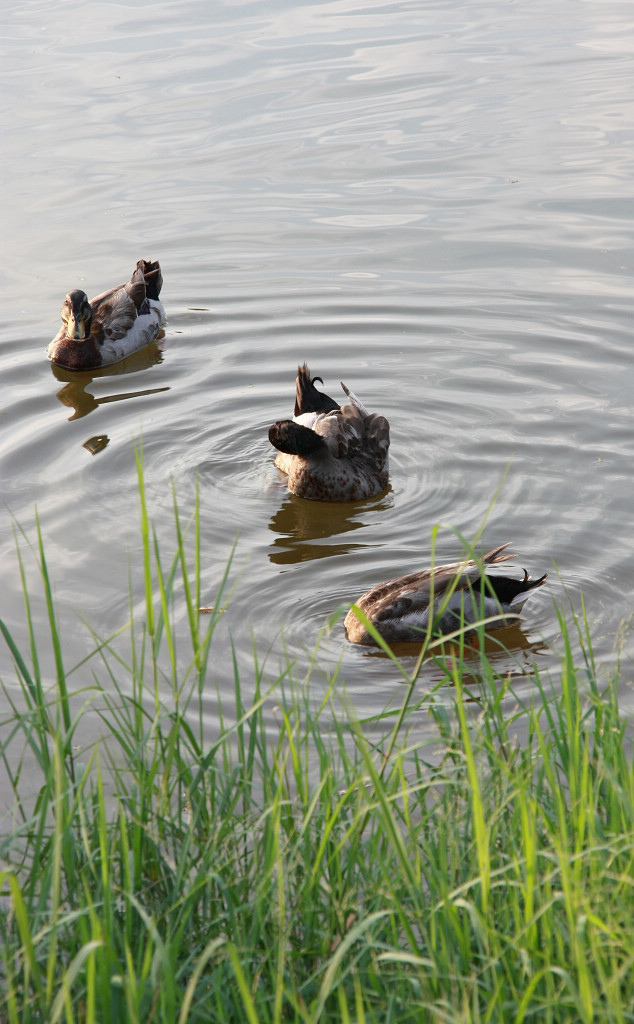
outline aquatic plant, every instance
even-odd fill
[[[13,674],[5,672],[0,754],[13,801],[0,841],[0,1020],[18,1024],[69,1022],[369,1022],[625,1022],[634,1020],[634,777],[614,678],[600,680],[585,614],[560,613],[563,653],[556,687],[535,669],[534,700],[508,713],[510,682],[498,676],[481,650],[480,687],[464,690],[465,650],[458,630],[451,656],[427,639],[412,673],[386,648],[403,687],[400,706],[371,721],[358,720],[339,674],[321,668],[318,647],[303,665],[290,660],[273,674],[255,649],[248,691],[235,662],[233,700],[218,697],[221,727],[212,742],[203,723],[214,634],[230,590],[230,557],[210,616],[201,617],[200,509],[185,526],[174,498],[174,553],[166,560],[152,531],[139,461],[142,560],[130,592],[144,592],[144,605],[115,636],[94,635],[91,655],[69,670],[39,523],[36,552],[48,614],[46,639],[35,620],[21,554],[27,642],[25,647],[0,623]],[[443,666],[444,682],[430,691],[419,685],[430,657]],[[421,715],[434,724],[433,741],[416,736]],[[101,737],[86,747],[82,740],[99,715]],[[276,702],[277,733],[266,726],[264,710]],[[186,607],[186,630],[176,623],[175,606]],[[54,679],[42,671],[50,648]]]

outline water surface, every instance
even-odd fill
[[[161,544],[173,551],[172,480],[184,517],[190,517],[199,480],[206,598],[211,602],[237,535],[233,598],[220,627],[209,682],[209,735],[218,727],[216,694],[233,691],[229,638],[236,644],[246,700],[252,684],[252,643],[267,655],[272,677],[289,653],[301,674],[332,611],[375,583],[429,563],[432,528],[439,523],[436,559],[453,561],[460,551],[454,530],[472,540],[483,523],[486,548],[511,540],[522,567],[551,579],[527,604],[522,625],[507,633],[508,653],[491,649],[495,663],[526,700],[534,688],[531,666],[556,673],[559,636],[553,601],[588,610],[599,661],[607,672],[622,660],[622,704],[631,708],[633,533],[631,526],[632,264],[634,152],[631,145],[633,25],[628,4],[602,0],[519,3],[388,2],[78,3],[8,3],[2,61],[4,239],[0,365],[2,382],[0,551],[3,565],[2,616],[20,643],[27,644],[14,534],[15,522],[32,538],[37,506],[69,665],[92,649],[87,623],[106,636],[127,620],[129,572],[140,550],[134,444],[142,439],[149,511]],[[341,379],[392,424],[391,489],[375,501],[329,507],[289,496],[266,435],[271,422],[292,412],[296,366],[305,359],[335,395]],[[91,295],[129,276],[138,257],[161,259],[167,320],[164,340],[122,365],[91,377],[52,369],[45,354],[65,291],[80,286]],[[336,667],[360,717],[372,716],[400,694],[399,676],[382,655],[347,645],[340,624],[321,638],[323,666]],[[37,591],[37,566],[26,553],[26,578]],[[15,676],[5,650],[1,676],[11,689]],[[45,631],[44,602],[35,597],[34,614]],[[139,574],[133,579],[133,601],[143,607]],[[432,667],[421,676],[421,693],[436,680]],[[314,674],[316,700],[327,683]]]

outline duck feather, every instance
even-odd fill
[[[288,476],[288,487],[291,492],[311,500],[334,501],[361,500],[379,495],[388,485],[389,425],[385,417],[370,413],[342,383],[343,390],[351,399],[350,404],[338,405],[336,401],[315,387],[315,381],[324,382],[318,377],[312,377],[305,362],[297,371],[294,419],[274,422],[269,431],[269,441],[279,451],[274,464]]]
[[[139,350],[156,338],[165,319],[164,309],[159,297],[162,284],[162,276],[158,262],[139,260],[129,281],[102,292],[89,301],[83,290],[75,289],[67,294],[61,309],[62,325],[57,335],[49,345],[47,353],[52,362],[65,368],[78,370],[95,369],[113,364]]]
[[[377,585],[362,595],[355,604],[387,642],[421,642],[432,617],[434,634],[451,632],[463,624],[472,624],[484,618],[495,620],[486,624],[489,629],[498,628],[517,618],[521,609],[531,593],[545,583],[548,574],[532,580],[525,569],[521,580],[486,572],[487,567],[514,559],[514,555],[506,553],[508,542],[490,551],[479,561],[467,559],[420,570]],[[344,624],[348,641],[359,644],[374,644],[374,640],[356,614],[353,606],[345,617]]]

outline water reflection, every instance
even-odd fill
[[[464,664],[463,683],[479,685],[482,680],[481,650],[492,670],[508,679],[515,679],[528,676],[534,672],[536,658],[548,655],[550,649],[543,639],[529,636],[519,622],[484,635],[482,647],[476,637],[471,643],[466,639],[461,653],[460,643],[449,641],[437,649],[435,655],[426,663],[424,671],[426,675],[430,672],[435,682],[445,677],[447,683],[451,683],[454,664],[462,658]],[[396,657],[407,662],[420,654],[420,645],[413,643],[396,643],[390,646]],[[365,658],[390,660],[380,648],[372,646],[356,646],[361,656]]]
[[[290,495],[269,523],[269,529],[279,535],[274,541],[268,557],[275,564],[292,564],[349,552],[363,545],[350,541],[339,541],[335,543],[322,543],[325,539],[358,530],[368,525],[367,511],[380,512],[393,506],[392,493],[388,492],[378,503],[371,501],[333,503],[312,501]]]
[[[138,3],[91,6],[11,1],[10,73],[0,77],[5,113],[5,249],[12,255],[0,282],[5,294],[0,351],[4,430],[0,436],[3,503],[13,514],[0,517],[1,550],[13,552],[12,521],[30,522],[35,504],[46,527],[49,570],[62,578],[66,611],[98,609],[104,632],[120,622],[118,552],[138,550],[138,489],[130,442],[142,432],[160,547],[174,544],[167,474],[188,506],[198,465],[201,503],[211,519],[204,544],[209,580],[222,577],[240,518],[241,548],[251,551],[248,582],[237,588],[220,637],[235,629],[237,650],[246,667],[253,634],[267,651],[296,657],[301,675],[307,651],[340,600],[402,571],[439,522],[475,537],[505,465],[512,464],[491,517],[490,532],[513,538],[545,568],[552,554],[565,575],[575,609],[583,579],[598,663],[611,672],[634,656],[634,630],[624,631],[623,651],[613,651],[617,623],[634,605],[634,535],[631,528],[631,402],[634,368],[631,352],[631,152],[621,129],[632,117],[631,32],[624,32],[623,4],[556,4],[545,45],[541,5],[491,4],[164,4],[159,19],[140,27]],[[393,422],[393,504],[324,507],[289,497],[264,456],[272,409],[290,412],[289,372],[305,357],[329,380],[348,379],[361,396],[386,394],[384,411]],[[68,282],[117,273],[118,252],[140,252],[157,253],[169,275],[170,334],[177,323],[179,345],[162,360],[156,345],[99,374],[46,371],[43,308],[55,316]],[[398,675],[381,654],[346,646],[341,622],[323,644],[328,665],[344,655],[345,680],[359,717],[381,713],[386,692],[399,693]],[[228,659],[216,657],[205,720],[205,740],[216,742],[219,707],[235,691],[231,648]],[[504,639],[512,654],[490,653],[501,676],[525,663],[529,689],[531,660],[546,660],[523,633]],[[19,572],[11,589],[6,561],[3,598],[8,620],[23,621]],[[556,618],[544,595],[529,618],[559,647]],[[79,95],[85,111],[72,160],[62,129],[76,113]],[[60,11],[79,23],[83,55],[59,32]],[[125,391],[171,383],[171,394],[122,403]],[[72,202],[74,223],[92,224],[94,239],[80,250],[65,213]],[[85,656],[84,630],[67,629],[68,663]],[[113,441],[95,457],[80,446],[92,427]],[[51,395],[58,389],[64,417],[83,418],[110,399],[87,426],[62,421]],[[620,688],[623,706],[632,711],[631,673],[623,671]],[[39,338],[41,379],[24,360]],[[69,536],[82,531],[82,556],[69,558]],[[563,90],[555,112],[543,100],[556,84]],[[169,417],[140,415],[169,402]],[[148,120],[146,94],[159,97]],[[546,664],[559,676],[559,651]],[[478,655],[467,655],[475,673],[481,675]],[[576,633],[572,654],[584,664]],[[440,670],[425,666],[424,684]],[[140,369],[133,381],[117,376]]]
[[[56,395],[62,404],[74,410],[69,420],[77,419],[87,415],[103,404],[159,393],[169,390],[169,386],[113,394],[97,398],[88,388],[93,381],[101,378],[141,372],[163,361],[163,354],[155,341],[142,350],[130,356],[116,365],[93,371],[73,371],[51,364],[53,375],[61,382],[67,382]]]
[[[93,456],[105,449],[111,440],[107,435],[95,435],[84,442],[82,446],[84,448]]]

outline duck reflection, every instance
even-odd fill
[[[52,374],[61,382],[66,382],[56,396],[62,404],[74,410],[69,420],[77,419],[87,415],[103,404],[167,391],[170,387],[164,387],[117,393],[96,398],[88,388],[93,381],[104,377],[117,376],[139,372],[163,361],[163,355],[157,343],[153,342],[140,351],[112,366],[97,370],[85,371],[72,371],[51,363]]]
[[[268,557],[275,564],[286,565],[346,553],[363,546],[360,542],[339,540],[335,543],[326,543],[326,539],[359,530],[369,524],[368,511],[379,513],[393,506],[392,494],[388,492],[379,502],[373,501],[346,502],[338,503],[311,501],[290,494],[279,510],[270,520],[269,529],[279,535],[274,541]]]
[[[82,446],[84,448],[93,456],[105,449],[111,440],[107,435],[95,435],[84,442]]]
[[[543,638],[535,639],[529,636],[520,623],[512,623],[491,633],[485,633],[481,641],[474,635],[465,638],[463,647],[453,639],[433,649],[425,670],[430,669],[437,682],[443,675],[450,684],[452,680],[453,665],[463,657],[463,683],[479,685],[482,680],[481,651],[484,655],[489,666],[507,680],[532,675],[535,671],[535,659],[552,653]],[[390,645],[393,652],[401,661],[417,657],[420,653],[420,646],[415,643],[398,642]],[[347,645],[366,658],[389,660],[388,656],[378,647]],[[433,665],[438,671],[438,677],[433,670]]]

